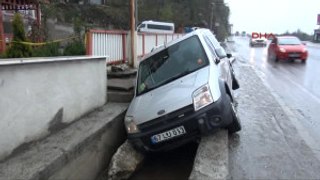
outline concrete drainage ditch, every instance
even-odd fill
[[[228,174],[228,133],[224,129],[210,136],[203,137],[199,144],[197,143],[191,143],[169,152],[157,153],[150,154],[145,156],[134,150],[130,143],[127,142],[123,143],[114,155],[109,165],[109,169],[104,172],[103,178],[98,180],[107,179],[113,180],[128,179],[132,180],[139,179],[169,179],[167,178],[176,179],[190,179],[194,180],[199,179],[226,179]]]

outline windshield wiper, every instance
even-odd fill
[[[168,84],[167,83],[177,79],[188,74],[192,72],[193,71],[191,71],[188,69],[184,71],[166,80],[159,85],[160,86],[164,84]]]

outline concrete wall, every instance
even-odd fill
[[[85,144],[75,152],[69,151],[68,161],[63,163],[60,169],[50,174],[48,172],[47,176],[43,176],[43,179],[55,180],[59,179],[70,180],[91,180],[97,179],[99,175],[108,170],[108,166],[111,159],[113,155],[116,151],[119,146],[123,143],[126,138],[126,135],[124,127],[123,120],[125,114],[123,109],[126,109],[122,107],[112,112],[116,112],[122,110],[122,114],[114,113],[118,116],[108,123],[106,127],[101,129],[100,133],[96,133],[98,134],[90,139],[92,140]]]
[[[23,144],[40,139],[61,128],[72,122],[86,113],[106,103],[106,59],[103,57],[68,57],[66,58],[26,59],[4,60],[0,60],[0,126],[1,130],[0,137],[0,160],[11,154],[14,150],[19,151]]]
[[[108,167],[111,157],[117,149],[126,139],[126,135],[123,120],[128,104],[118,103],[107,103],[107,104],[86,115],[62,130],[34,143],[23,151],[14,155],[0,163],[0,180],[41,180],[45,179],[54,180],[93,180],[100,176],[104,179],[103,173]]]

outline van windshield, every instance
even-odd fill
[[[200,42],[197,36],[192,36],[157,53],[141,62],[139,67],[138,74],[137,91],[137,95],[140,95],[144,93],[152,90],[158,87],[173,81],[183,76],[193,72],[209,64],[208,59]]]
[[[146,25],[144,24],[142,24],[138,27],[141,28],[145,28]]]

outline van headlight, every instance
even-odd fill
[[[193,103],[195,111],[196,111],[212,103],[213,103],[213,99],[211,94],[210,89],[208,84],[207,84],[205,85],[204,85],[195,91],[193,93]]]
[[[141,131],[139,130],[137,125],[134,120],[133,117],[129,116],[126,116],[125,118],[125,122],[124,120],[125,124],[126,130],[128,134],[135,133],[137,133]]]

